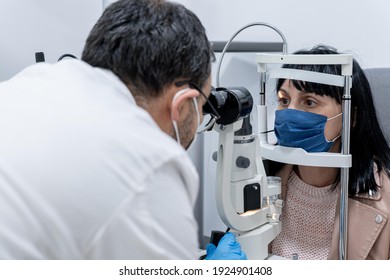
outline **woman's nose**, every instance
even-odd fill
[[[287,108],[290,109],[297,109],[295,110],[299,109],[296,102],[292,101],[291,100]]]

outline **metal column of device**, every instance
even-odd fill
[[[258,65],[258,71],[260,75],[261,90],[260,94],[265,94],[265,85],[266,79],[277,79],[279,78],[300,80],[344,87],[344,92],[342,106],[343,115],[342,124],[342,149],[341,153],[329,153],[325,152],[315,153],[308,153],[302,149],[270,145],[267,140],[266,135],[260,131],[267,131],[266,110],[265,103],[262,102],[257,109],[259,125],[259,137],[261,141],[261,153],[264,158],[285,163],[312,166],[333,167],[337,167],[341,168],[341,173],[340,182],[341,186],[340,195],[340,220],[339,259],[343,260],[347,259],[347,237],[348,197],[349,169],[352,165],[352,157],[350,154],[350,122],[351,100],[350,89],[352,85],[352,67],[353,59],[352,55],[347,54],[331,55],[297,55],[257,54],[256,61]],[[336,75],[292,69],[273,69],[267,72],[267,64],[306,64],[315,65],[319,64],[328,65],[341,65],[341,75]]]

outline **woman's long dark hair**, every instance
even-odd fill
[[[357,62],[353,60],[353,69],[351,95],[351,117],[350,152],[352,156],[352,166],[349,171],[349,195],[354,195],[360,193],[367,193],[370,191],[376,192],[378,187],[375,181],[374,172],[374,162],[380,172],[384,172],[390,177],[390,149],[379,124],[375,109],[370,85],[365,74]],[[297,89],[322,95],[333,97],[340,105],[342,101],[343,88],[335,86],[293,80],[293,84]],[[340,75],[341,71],[341,65],[284,65],[283,68],[298,69]],[[302,50],[294,53],[297,54],[339,54],[336,49],[324,45],[320,45],[308,50]],[[279,90],[285,79],[279,79],[277,83],[277,91]],[[336,183],[341,179],[338,177]]]

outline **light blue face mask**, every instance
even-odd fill
[[[342,113],[328,119],[323,115],[303,111],[292,109],[284,109],[275,111],[275,124],[274,129],[279,145],[288,147],[301,148],[308,152],[325,152],[329,151],[335,141],[340,135],[331,141],[327,140],[324,133],[325,126],[327,121],[339,117]]]

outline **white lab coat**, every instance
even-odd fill
[[[198,175],[186,151],[171,138],[162,132],[147,112],[136,105],[133,97],[125,85],[110,71],[94,68],[81,61],[70,59],[54,64],[39,63],[26,69],[8,81],[0,82],[0,259],[195,259],[198,251],[197,224],[192,211],[198,191]]]

